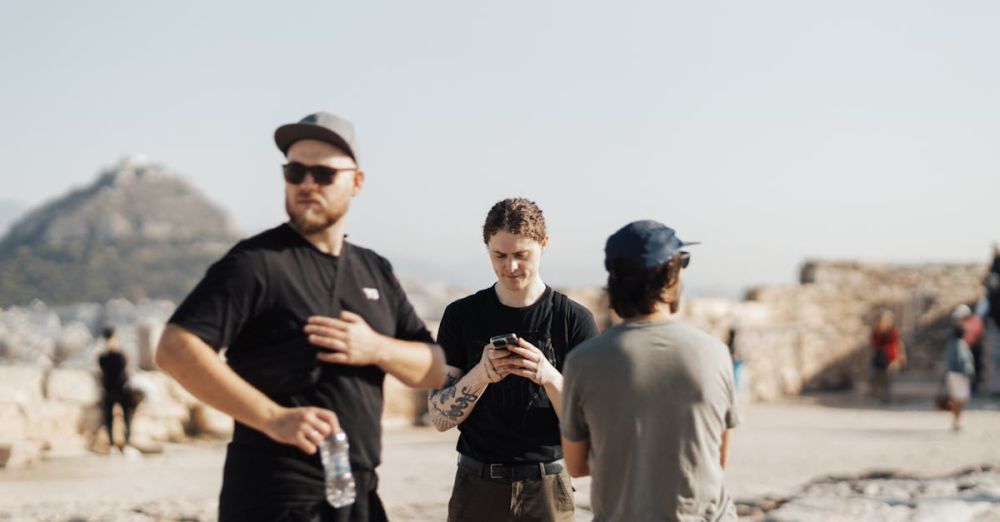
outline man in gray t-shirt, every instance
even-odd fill
[[[562,432],[566,464],[571,476],[592,475],[591,498],[595,521],[736,521],[735,507],[723,484],[729,430],[738,424],[731,360],[724,343],[676,319],[679,302],[682,270],[690,259],[673,230],[653,220],[630,223],[609,238],[606,248],[606,266],[609,271],[608,289],[612,307],[626,322],[578,346],[568,357],[564,369]]]

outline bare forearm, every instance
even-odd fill
[[[411,387],[421,389],[433,389],[442,386],[446,375],[443,351],[437,345],[419,342],[398,340],[384,335],[381,340],[382,344],[380,352],[381,356],[378,365],[382,370],[394,376],[404,384]]]
[[[561,418],[562,397],[561,396],[563,385],[563,375],[557,372],[552,378],[544,384],[544,388],[549,399],[558,418]]]
[[[198,399],[231,416],[238,421],[262,432],[265,423],[277,413],[280,407],[269,398],[244,380],[222,361],[216,352],[196,336],[176,325],[168,325],[159,343],[156,354],[156,364]]]
[[[442,388],[431,393],[428,399],[428,407],[431,421],[439,431],[445,431],[462,423],[469,415],[489,384],[489,380],[481,366],[476,366],[473,370],[456,380],[454,376],[449,375]]]
[[[575,478],[584,477],[590,474],[588,458],[590,444],[589,440],[577,441],[571,441],[564,436],[561,438],[564,455],[564,459],[568,473]]]

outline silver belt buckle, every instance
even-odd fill
[[[497,475],[496,476],[495,471],[496,467],[502,466],[499,464],[489,464],[489,475],[491,479],[501,479],[505,477]]]

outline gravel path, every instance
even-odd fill
[[[751,405],[744,410],[744,423],[734,433],[732,455],[726,479],[735,498],[749,501],[766,496],[788,497],[796,494],[808,482],[828,475],[857,475],[882,469],[918,475],[943,475],[972,466],[1000,463],[996,434],[1000,432],[1000,409],[995,401],[975,401],[966,416],[963,431],[951,432],[947,415],[931,410],[922,388],[887,409],[854,395],[828,395],[802,398],[783,403]],[[0,521],[43,520],[63,521],[174,520],[214,520],[215,500],[220,484],[224,445],[217,443],[168,446],[164,454],[149,456],[89,456],[48,461],[24,470],[0,470]],[[380,491],[394,521],[444,520],[454,472],[456,431],[441,434],[429,428],[392,427],[386,430]],[[588,480],[575,481],[578,498],[578,520],[589,520]]]

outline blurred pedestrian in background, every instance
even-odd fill
[[[983,366],[983,343],[984,323],[982,317],[973,313],[971,308],[967,305],[963,304],[957,307],[952,315],[953,323],[961,325],[964,329],[964,335],[963,339],[970,349],[974,363],[975,375],[971,383],[971,394],[976,395],[979,391],[979,387],[982,382]]]
[[[959,323],[955,323],[946,347],[946,372],[944,378],[944,384],[948,399],[947,405],[953,416],[953,423],[952,428],[956,431],[960,429],[960,415],[970,397],[970,382],[975,373],[971,350],[964,339],[966,333],[964,327]]]
[[[131,433],[131,419],[136,405],[128,390],[127,360],[124,354],[120,351],[118,339],[114,328],[109,326],[103,329],[102,334],[104,349],[97,359],[101,372],[101,381],[103,394],[102,401],[102,410],[104,423],[108,436],[109,445],[118,448],[121,452],[129,444]],[[116,404],[120,406],[124,421],[124,439],[120,444],[116,444],[114,434],[114,408]]]
[[[884,309],[875,325],[871,336],[873,373],[871,391],[872,396],[884,403],[889,403],[891,398],[892,375],[906,364],[905,348],[901,338],[899,330],[895,325],[894,313]]]

